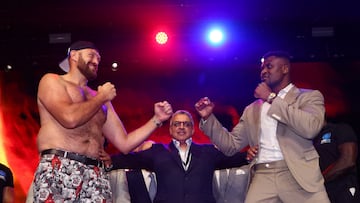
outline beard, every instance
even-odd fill
[[[96,72],[94,73],[89,66],[90,64],[89,62],[87,63],[84,61],[82,57],[80,57],[78,63],[78,69],[87,79],[89,81],[95,80],[97,78],[97,74]]]

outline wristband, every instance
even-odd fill
[[[153,121],[156,126],[157,127],[161,127],[163,123],[162,122],[158,120],[157,120],[154,116]]]
[[[277,93],[271,92],[268,97],[267,100],[268,103],[272,103],[272,102],[277,95],[275,94]]]

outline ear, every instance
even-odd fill
[[[78,61],[78,52],[76,50],[72,50],[70,53],[70,59],[76,61]]]
[[[172,131],[171,124],[169,124],[169,131],[170,135],[172,135]]]
[[[289,73],[289,68],[290,68],[289,64],[284,64],[282,70],[283,68],[283,73],[285,74]]]

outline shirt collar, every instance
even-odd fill
[[[294,85],[295,84],[289,83],[287,86],[279,91],[278,96],[283,99],[284,99],[285,96],[290,90]]]
[[[180,142],[178,140],[172,139],[172,141],[175,146],[179,151],[180,149]],[[185,142],[187,146],[188,149],[189,147],[190,146],[192,142],[192,138],[190,138],[192,137],[188,138]]]

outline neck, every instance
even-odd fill
[[[185,150],[187,149],[187,145],[185,141],[181,142],[180,143],[180,149]]]
[[[78,77],[75,75],[70,73],[66,73],[68,74],[63,75],[63,79],[76,85],[81,87],[86,86],[87,86],[88,80],[86,78],[82,77]]]
[[[280,84],[272,88],[271,88],[273,92],[275,92],[277,95],[280,91],[281,90],[288,86],[291,82],[289,81],[285,81]]]

